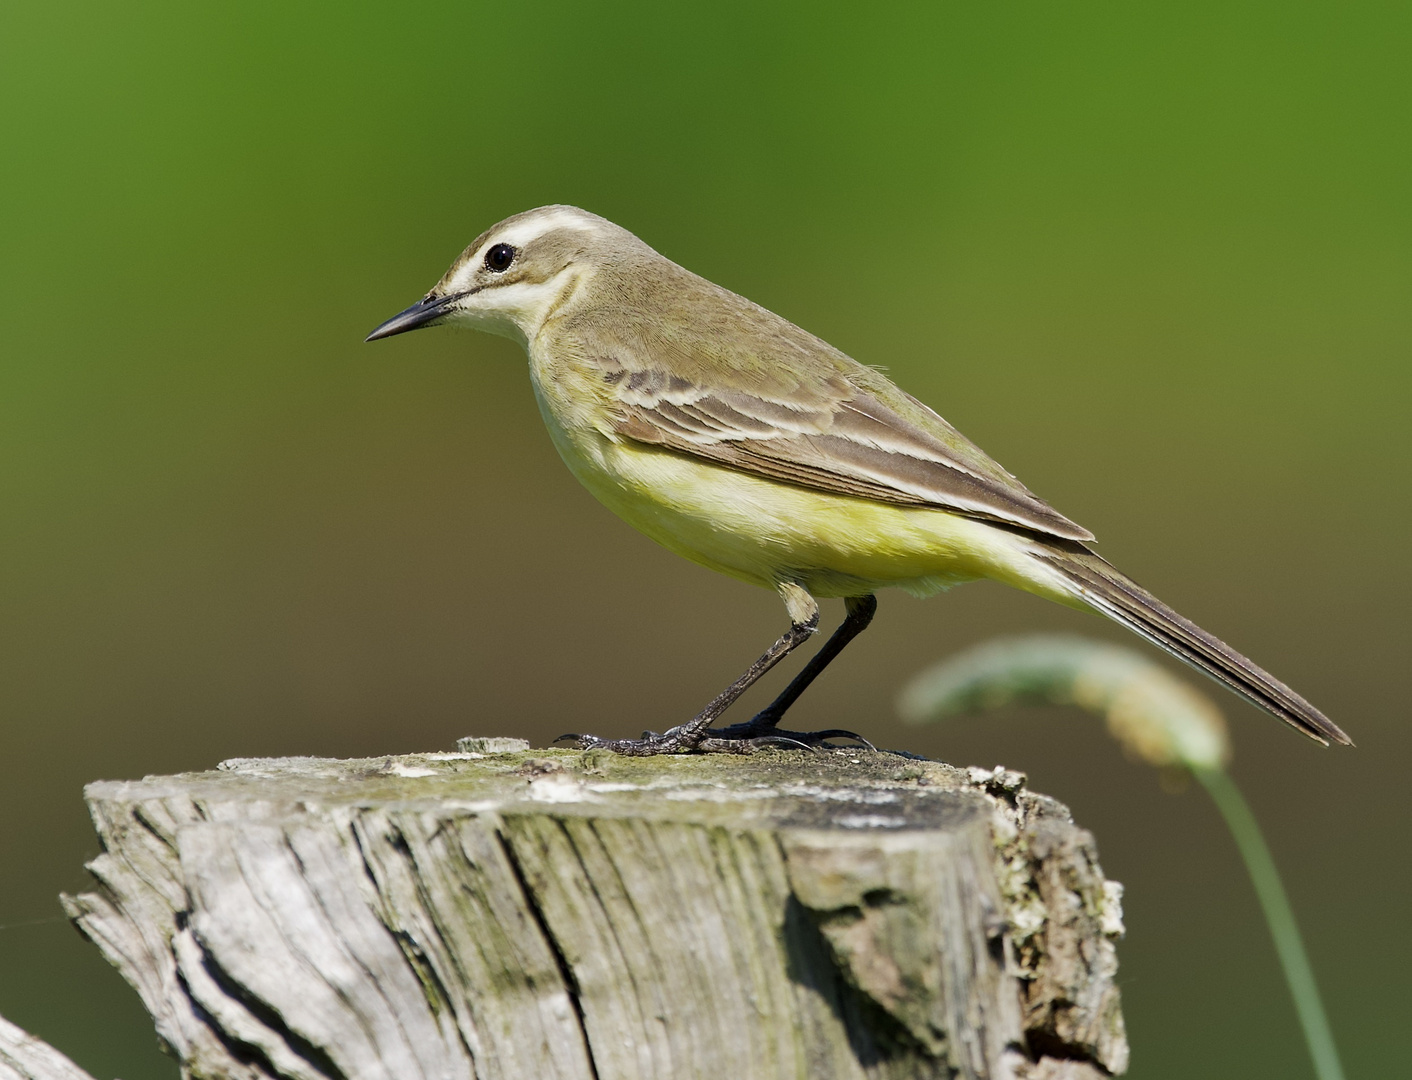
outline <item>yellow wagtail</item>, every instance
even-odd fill
[[[635,754],[749,750],[762,745],[818,744],[851,732],[781,732],[777,724],[787,708],[875,614],[874,591],[892,585],[922,597],[972,579],[991,578],[1064,604],[1104,614],[1321,743],[1351,744],[1346,734],[1297,693],[1135,584],[1091,550],[1092,534],[1046,505],[936,413],[882,376],[786,320],[680,267],[613,223],[575,207],[548,206],[510,217],[475,239],[424,299],[376,328],[368,341],[435,324],[465,324],[512,338],[525,347],[537,400],[556,447],[575,476],[606,506],[665,547],[714,570],[780,592],[792,626],[751,667],[688,723],[634,740],[565,735],[579,745]],[[820,616],[815,597],[844,597],[846,620],[777,699],[750,721],[715,730],[711,726],[750,685],[816,631]]]

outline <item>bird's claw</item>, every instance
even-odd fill
[[[646,730],[640,739],[611,739],[589,734],[569,734],[559,737],[555,742],[570,742],[576,749],[586,750],[603,749],[627,756],[653,756],[665,754],[682,754],[695,752],[702,740],[702,735],[686,730],[684,726],[677,726],[661,734]]]
[[[819,748],[793,738],[782,735],[768,735],[751,738],[735,738],[725,739],[712,737],[708,734],[697,747],[700,752],[717,753],[750,754],[763,749],[803,750],[812,753],[819,753]]]
[[[844,748],[830,744],[830,739],[852,739],[871,752],[877,752],[872,743],[856,733],[842,729],[830,729],[818,732],[781,731],[768,724],[758,724],[753,721],[726,728],[694,731],[687,725],[678,725],[661,734],[645,730],[639,739],[609,739],[589,734],[566,734],[553,741],[571,743],[575,748],[583,750],[603,749],[627,756],[653,756],[665,754],[715,753],[749,754],[764,749],[804,750],[814,753]]]
[[[855,741],[870,752],[876,752],[876,748],[869,740],[854,732],[844,729],[831,729],[815,732],[802,732],[782,730],[775,726],[775,721],[766,714],[760,714],[750,720],[724,728],[707,731],[707,736],[714,742],[746,742],[778,740],[785,743],[812,749],[843,749],[828,743],[832,739],[847,739]]]
[[[832,739],[850,739],[859,743],[870,752],[877,752],[876,747],[864,737],[854,732],[843,729],[830,729],[820,732],[807,733],[808,739],[815,741],[811,745],[837,749],[840,747],[830,747],[825,740]],[[790,733],[791,736],[797,737],[799,733]]]

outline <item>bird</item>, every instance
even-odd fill
[[[368,342],[438,325],[471,327],[510,338],[525,348],[535,398],[554,445],[572,473],[604,505],[659,544],[701,565],[780,594],[790,626],[750,667],[690,720],[634,739],[570,733],[562,742],[635,756],[711,752],[745,753],[769,747],[833,748],[841,738],[872,745],[853,731],[792,732],[779,726],[785,711],[875,615],[877,590],[892,586],[925,597],[964,582],[989,578],[1066,605],[1104,615],[1318,742],[1353,745],[1342,730],[1295,691],[1132,581],[1094,551],[1094,534],[1050,507],[938,414],[887,378],[784,318],[672,262],[626,229],[578,207],[551,204],[508,217],[476,238],[421,300],[376,327]],[[778,697],[751,719],[720,728],[714,725],[746,689],[819,630],[820,598],[844,598],[845,619]]]

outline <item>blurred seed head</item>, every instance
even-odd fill
[[[1110,733],[1130,756],[1161,768],[1213,769],[1225,766],[1231,755],[1225,719],[1213,702],[1141,653],[1124,647],[1073,636],[1037,635],[1000,639],[969,649],[924,671],[905,687],[898,701],[899,714],[910,723],[923,723],[962,713],[982,711],[1014,703],[1074,704],[1104,717]]]

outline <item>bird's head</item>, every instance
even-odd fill
[[[571,206],[546,206],[515,215],[489,229],[469,245],[425,298],[381,324],[365,340],[372,341],[431,325],[467,325],[524,341],[531,339],[579,278],[612,261],[615,254],[644,245],[629,233],[599,216]]]

